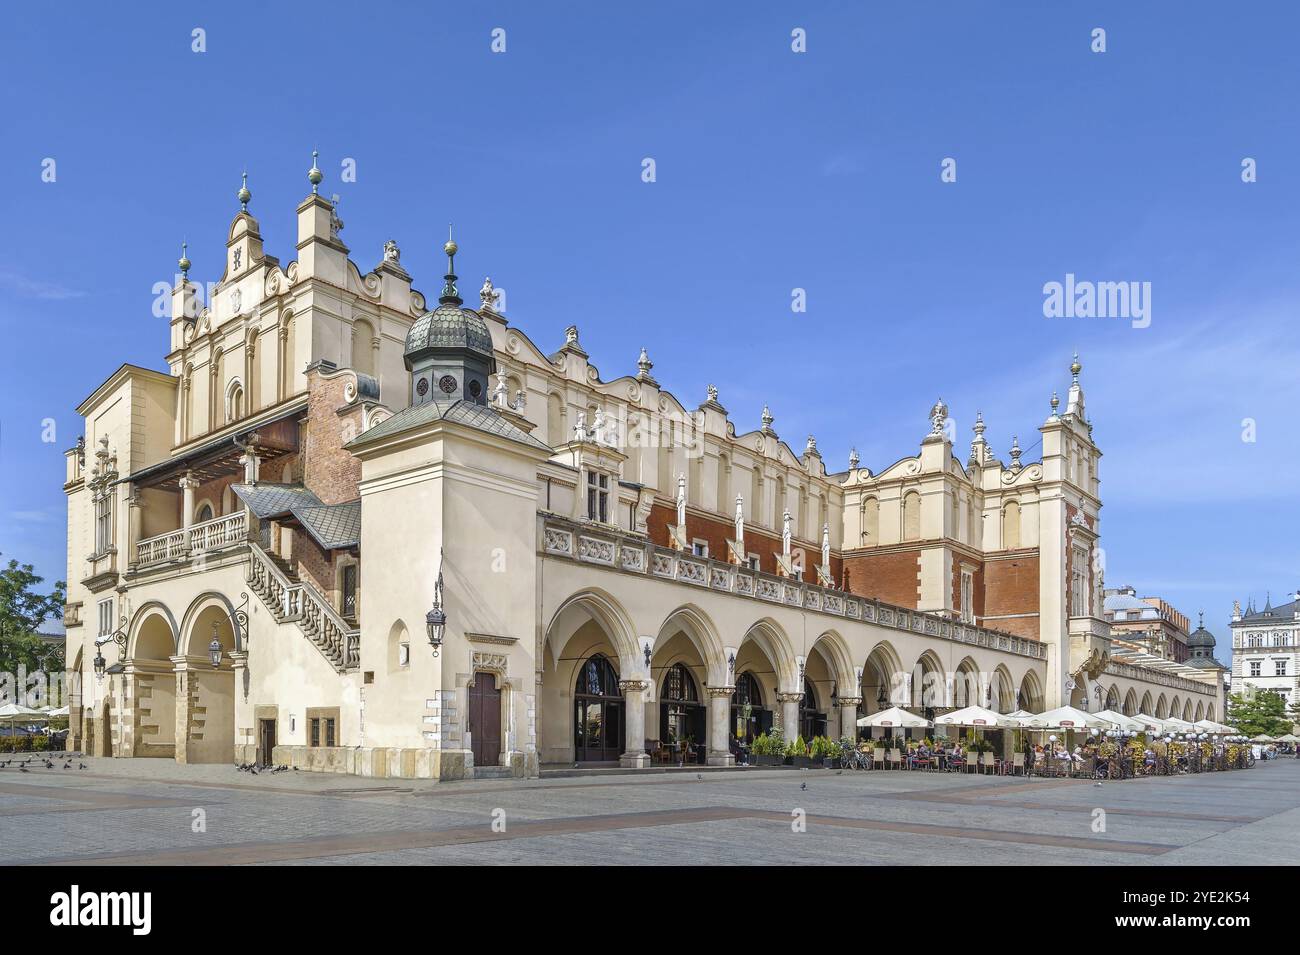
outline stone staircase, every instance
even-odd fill
[[[255,542],[249,542],[250,556],[247,578],[249,585],[278,623],[295,623],[303,635],[316,646],[339,674],[359,668],[359,630],[343,619],[313,585],[299,578],[294,563],[267,551]]]

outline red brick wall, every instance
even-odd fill
[[[283,533],[293,533],[292,548],[298,575],[312,584],[334,604],[333,590],[335,585],[334,574],[334,554],[322,550],[306,530],[300,527],[284,528]]]
[[[361,474],[360,462],[342,446],[360,433],[362,412],[359,405],[340,415],[337,411],[346,405],[342,390],[352,377],[343,373],[330,378],[322,377],[318,368],[308,371],[309,396],[307,418],[302,427],[303,483],[325,503],[330,504],[356,500],[359,496],[358,485]]]
[[[729,559],[728,541],[734,538],[734,522],[698,514],[687,509],[687,540],[701,539],[708,542],[710,557],[724,561]],[[772,574],[778,573],[776,557],[782,550],[780,538],[747,525],[745,529],[745,547],[747,552],[759,555],[761,571]],[[676,507],[657,502],[652,506],[647,528],[651,541],[660,546],[670,546],[668,526],[676,524]],[[817,583],[816,567],[820,562],[820,545],[813,547],[792,541],[791,552],[803,551],[804,580]],[[831,558],[832,577],[839,580],[842,568],[842,560],[832,549]]]
[[[889,552],[856,552],[844,558],[844,588],[851,593],[908,608],[916,608],[918,599],[919,550]]]
[[[983,613],[992,616],[1004,614],[1032,614],[1035,616],[1006,619],[980,620],[983,625],[1033,639],[1039,639],[1038,602],[1039,574],[1039,559],[1036,553],[1027,554],[986,560],[983,573]]]

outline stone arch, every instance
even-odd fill
[[[1169,715],[1169,710],[1168,701],[1162,692],[1156,702],[1156,711],[1153,715],[1160,719],[1166,719]]]
[[[989,688],[982,679],[980,670],[971,656],[966,656],[958,664],[952,674],[950,682],[951,689],[948,695],[948,705],[959,708],[975,705],[987,706],[989,702]]]
[[[1194,713],[1191,699],[1189,698],[1184,701],[1182,715],[1183,721],[1192,722]]]
[[[1114,711],[1118,711],[1121,705],[1118,687],[1113,683],[1105,695],[1105,709]]]
[[[686,635],[699,654],[704,667],[704,684],[710,686],[727,686],[727,664],[721,639],[716,627],[706,613],[692,603],[677,608],[667,615],[657,631],[655,642],[656,652],[666,638],[671,638],[674,627]]]
[[[1043,687],[1036,671],[1030,668],[1025,674],[1021,681],[1018,696],[1018,707],[1034,713],[1042,712],[1045,706]]]
[[[1213,721],[1216,719],[1215,714],[1215,706],[1211,703],[1206,706],[1204,718]]]
[[[1206,717],[1204,717],[1204,702],[1198,700],[1195,707],[1194,716],[1195,717],[1194,722],[1199,722]]]
[[[810,653],[815,650],[826,660],[833,679],[837,686],[840,696],[853,696],[857,694],[857,686],[856,673],[853,666],[851,652],[846,641],[838,631],[832,629],[824,632],[813,642]]]
[[[905,541],[919,540],[921,535],[920,521],[921,517],[921,496],[917,490],[909,490],[903,495],[902,510],[901,539]]]
[[[796,654],[790,641],[783,628],[771,618],[764,618],[751,625],[740,643],[742,648],[747,641],[753,640],[764,652],[776,671],[777,683],[777,692],[802,692],[803,687],[799,685]]]
[[[195,597],[181,621],[181,627],[178,631],[177,652],[182,655],[191,654],[191,644],[195,644],[199,617],[210,608],[219,607],[225,612],[225,627],[218,622],[218,638],[230,634],[230,650],[247,650],[243,631],[235,614],[235,606],[226,595],[210,589]],[[213,636],[210,629],[198,652],[199,657],[207,655],[208,645]],[[222,638],[222,647],[227,642]]]
[[[564,644],[555,647],[553,640],[557,625],[565,615],[578,610],[597,622],[607,635],[616,653],[622,671],[629,672],[636,667],[641,654],[635,628],[629,615],[619,602],[603,590],[591,588],[572,595],[559,606],[548,623],[545,632],[544,649],[549,646],[554,662],[558,660],[565,648]],[[564,639],[565,643],[574,636],[581,627],[579,623]]]
[[[1139,712],[1144,715],[1153,716],[1158,715],[1152,712],[1154,705],[1150,691],[1146,691],[1143,695],[1139,709]]]
[[[930,708],[944,707],[949,705],[949,681],[940,659],[935,651],[928,649],[920,654],[910,671],[910,695],[905,705],[909,707]]]
[[[373,348],[372,343],[375,337],[373,325],[366,319],[357,319],[352,323],[350,350],[351,366],[357,372],[371,376],[375,376]]]
[[[1136,694],[1131,687],[1126,694],[1124,699],[1122,711],[1125,716],[1135,716],[1139,712]]]
[[[1014,683],[1010,673],[1005,664],[999,664],[994,670],[990,687],[990,707],[1001,713],[1009,713],[1015,709],[1015,696]]]
[[[897,651],[889,641],[883,640],[874,646],[864,662],[861,681],[862,706],[864,714],[876,712],[905,702],[906,674]]]
[[[1021,507],[1018,500],[1010,500],[1003,505],[1001,512],[1001,543],[1002,549],[1015,549],[1021,546]]]
[[[168,607],[159,601],[149,601],[136,610],[128,630],[128,648],[125,658],[132,659],[138,656],[149,659],[166,660],[178,653],[180,630],[173,615]],[[142,645],[145,653],[141,653]]]

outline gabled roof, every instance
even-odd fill
[[[436,399],[404,409],[364,432],[344,446],[349,449],[417,427],[440,420],[456,423],[487,433],[503,437],[540,450],[551,452],[549,447],[519,428],[493,409],[458,398],[444,400]]]
[[[290,516],[303,526],[321,547],[328,550],[360,546],[361,515],[360,500],[336,504],[325,504],[310,490],[299,484],[233,484],[231,489],[259,519],[266,519]]]

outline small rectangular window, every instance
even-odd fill
[[[310,719],[310,746],[317,748],[320,744],[321,719],[317,718]]]
[[[324,719],[325,727],[325,743],[326,747],[333,747],[336,745],[335,740],[335,720],[331,718]]]
[[[114,632],[113,619],[113,599],[109,599],[103,600],[98,603],[98,621],[99,627],[98,636],[104,636]]]
[[[587,477],[587,516],[589,520],[608,523],[608,497],[609,479],[608,475],[588,470]]]
[[[707,541],[696,539],[692,543],[692,551],[695,556],[706,558],[709,556],[709,546]]]
[[[410,660],[410,648],[409,643],[401,643],[399,646],[399,666],[405,667],[409,666]]]

